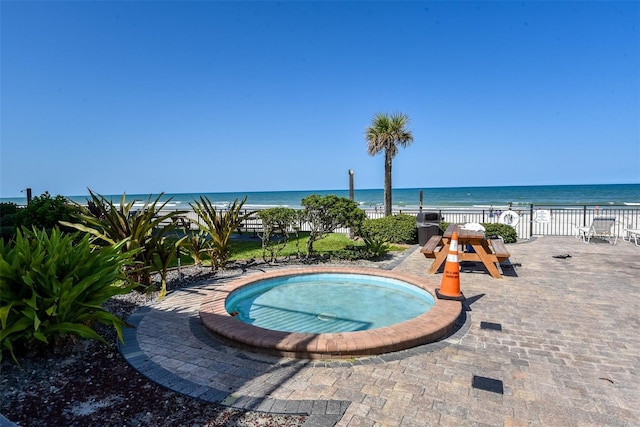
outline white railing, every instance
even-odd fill
[[[621,238],[625,233],[625,229],[640,229],[640,208],[624,206],[609,206],[605,208],[601,208],[594,206],[557,206],[549,207],[533,205],[526,209],[513,209],[520,219],[514,227],[517,233],[518,239],[527,239],[533,236],[545,235],[554,236],[570,236],[576,234],[576,227],[589,226],[595,216],[612,216],[616,218],[615,231]],[[450,223],[498,223],[503,210],[467,208],[424,208],[423,212],[437,212],[443,216],[443,221]],[[247,229],[260,230],[261,221],[253,214],[247,222]],[[365,210],[369,219],[382,218],[385,214],[380,210]],[[403,209],[396,209],[391,213],[417,216],[419,210]],[[185,215],[192,225],[197,224],[199,219],[195,211],[189,210]],[[307,223],[301,225],[301,231],[310,231]],[[336,232],[347,234],[348,228],[337,229]]]

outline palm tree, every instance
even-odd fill
[[[413,140],[413,136],[410,130],[406,129],[410,118],[405,114],[399,113],[395,113],[390,116],[387,114],[377,113],[373,119],[372,124],[366,130],[366,140],[368,144],[368,153],[373,156],[384,149],[385,155],[384,201],[384,208],[385,216],[391,215],[392,199],[392,160],[398,151],[398,146],[407,147]]]

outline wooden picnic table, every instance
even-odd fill
[[[458,261],[467,261],[482,262],[491,276],[498,279],[502,277],[496,265],[507,260],[510,255],[505,246],[503,241],[499,239],[486,239],[484,232],[480,231],[462,228],[461,224],[450,224],[443,236],[432,236],[428,242],[424,245],[421,251],[426,258],[435,258],[427,273],[435,274],[444,263],[448,254],[450,241],[454,232],[457,231],[458,235]],[[466,250],[469,246],[473,248],[473,251]]]

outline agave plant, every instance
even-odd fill
[[[134,201],[126,202],[126,194],[122,195],[119,205],[115,205],[104,197],[89,190],[91,197],[89,204],[91,210],[80,205],[82,212],[76,216],[77,223],[61,222],[62,224],[90,234],[97,240],[112,245],[125,240],[122,251],[139,250],[135,258],[136,265],[129,267],[128,275],[136,282],[146,285],[151,285],[151,273],[155,268],[154,259],[158,251],[158,245],[162,242],[153,234],[159,229],[166,234],[170,233],[176,226],[175,218],[187,212],[184,211],[168,211],[162,210],[171,199],[161,202],[162,192],[153,202],[150,196],[140,209],[134,209]]]
[[[380,257],[387,254],[391,246],[384,240],[380,238],[376,237],[365,237],[363,238],[367,252],[369,253],[371,257]]]
[[[107,342],[90,326],[94,321],[112,325],[122,342],[122,328],[127,323],[103,308],[102,304],[114,295],[130,292],[130,287],[122,285],[128,281],[122,274],[123,267],[131,263],[136,251],[123,251],[122,247],[126,245],[126,239],[116,245],[97,248],[91,244],[89,235],[76,233],[63,233],[55,227],[50,235],[45,231],[35,229],[31,232],[25,228],[17,231],[15,243],[4,244],[0,239],[0,351],[8,351],[17,364],[16,349],[31,350],[40,345],[56,345],[77,336]]]
[[[209,238],[206,249],[210,256],[212,269],[224,268],[228,262],[230,255],[230,240],[233,233],[241,224],[247,218],[256,212],[242,212],[242,207],[246,201],[246,196],[239,203],[237,198],[226,210],[221,209],[217,210],[214,204],[205,196],[201,196],[199,201],[195,201],[190,205],[199,218],[199,228],[209,234]]]

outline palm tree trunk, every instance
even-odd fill
[[[389,152],[389,150],[385,150],[385,168],[384,191],[384,215],[389,217],[392,213],[392,157]]]

